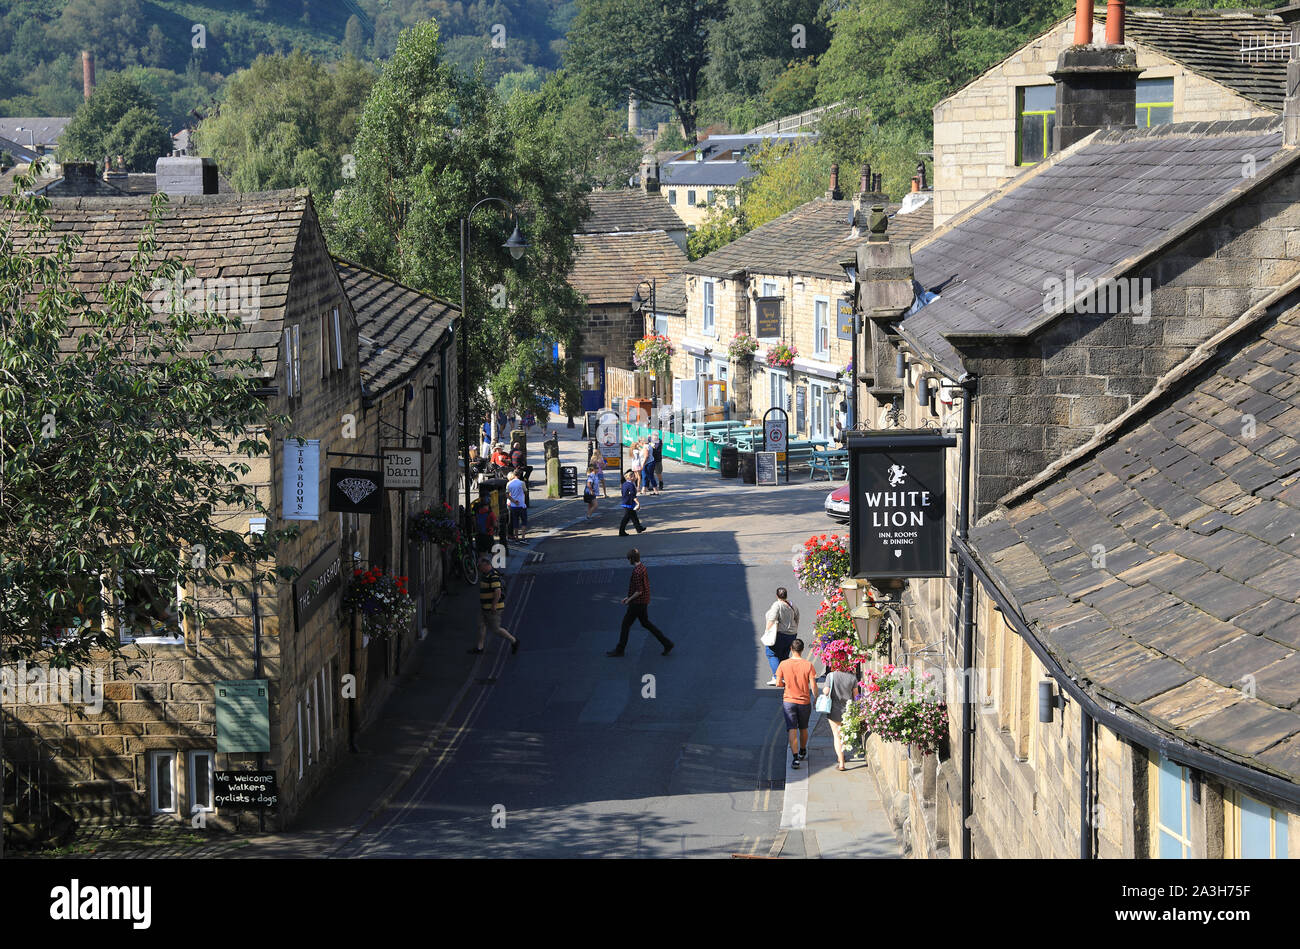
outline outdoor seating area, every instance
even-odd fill
[[[824,472],[828,481],[834,480],[836,474],[841,474],[846,478],[849,470],[849,454],[847,449],[832,450],[826,449],[812,449],[809,461],[809,468],[810,480],[817,480],[817,472]]]
[[[751,426],[740,420],[685,423],[684,434],[660,430],[664,457],[716,470],[721,467],[721,448],[731,446],[744,453],[762,450],[763,434],[761,426]],[[831,468],[847,470],[847,451],[830,450],[827,439],[792,440],[788,442],[787,460],[778,464],[783,475],[788,464],[811,464],[815,456],[827,456],[822,463],[823,470]],[[628,446],[634,444],[638,438],[648,438],[651,430],[648,426],[624,423],[623,428],[623,445]]]

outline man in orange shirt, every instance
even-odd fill
[[[791,767],[798,770],[802,759],[806,758],[807,733],[812,707],[813,696],[817,690],[815,666],[801,657],[804,646],[802,639],[795,639],[790,648],[792,654],[778,665],[775,676],[777,685],[784,687],[783,698],[783,708],[793,760]]]

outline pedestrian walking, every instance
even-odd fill
[[[632,622],[636,620],[657,639],[664,648],[661,655],[668,656],[676,644],[664,636],[662,632],[649,620],[647,611],[650,600],[650,592],[647,569],[641,561],[639,551],[633,547],[626,556],[633,568],[629,583],[628,596],[620,601],[628,607],[622,622],[619,645],[605,655],[612,657],[620,657],[624,656]]]
[[[826,715],[831,727],[833,741],[838,763],[837,771],[845,771],[844,746],[841,725],[844,709],[853,696],[858,684],[857,676],[851,672],[840,669],[829,671],[823,681],[822,695],[830,697],[830,708]]]
[[[630,469],[634,477],[634,481],[639,491],[642,485],[641,479],[644,463],[644,451],[642,439],[638,439],[632,447],[631,456]]]
[[[633,473],[630,469],[625,475],[625,479],[622,485],[622,507],[624,512],[619,529],[620,536],[628,536],[626,530],[628,523],[632,523],[639,534],[647,529],[641,525],[638,514],[640,502],[637,496],[637,490],[634,480]]]
[[[500,573],[492,566],[490,558],[483,556],[478,559],[480,607],[477,647],[466,651],[471,654],[478,654],[484,651],[486,634],[490,631],[510,641],[512,655],[518,652],[519,639],[502,626],[500,620],[503,614],[505,603],[504,588]]]
[[[607,463],[602,450],[597,449],[594,460],[600,486],[602,497],[607,497],[607,492],[605,478],[605,474]]]
[[[766,625],[763,639],[772,676],[766,685],[777,686],[776,673],[779,663],[788,658],[791,645],[797,636],[800,616],[797,606],[789,602],[787,588],[779,587],[776,591],[776,599],[770,607],[765,616]]]
[[[587,505],[586,516],[588,520],[597,511],[597,493],[599,482],[594,462],[588,464],[586,483],[583,498]]]
[[[815,666],[801,657],[805,645],[801,639],[796,638],[791,645],[791,655],[779,664],[775,675],[778,685],[784,686],[783,699],[783,709],[792,757],[792,768],[799,769],[801,760],[806,758],[808,724],[811,716],[813,696],[817,689]]]
[[[526,540],[527,520],[527,506],[525,486],[518,470],[511,470],[507,484],[508,506],[510,518],[510,531],[513,538],[522,542]]]
[[[492,549],[497,531],[497,518],[488,500],[480,499],[475,505],[475,532],[476,552],[485,553]]]
[[[663,445],[661,437],[658,430],[651,435],[653,441],[654,449],[654,456],[656,488],[655,494],[659,494],[664,487],[663,468]]]
[[[656,474],[657,454],[658,444],[655,433],[652,433],[645,446],[643,457],[642,480],[643,487],[648,491],[657,495],[659,492]]]

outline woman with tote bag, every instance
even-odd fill
[[[786,588],[782,587],[776,590],[776,599],[765,615],[766,624],[764,634],[761,640],[766,649],[772,676],[767,685],[776,686],[776,671],[779,663],[789,657],[790,647],[798,634],[799,614],[798,608],[789,602]]]

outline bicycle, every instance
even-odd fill
[[[474,553],[472,540],[467,532],[463,529],[458,532],[455,542],[444,550],[444,582],[447,575],[454,571],[469,585],[475,585],[478,581],[477,568],[477,559]],[[449,567],[447,563],[448,558],[451,562]]]

